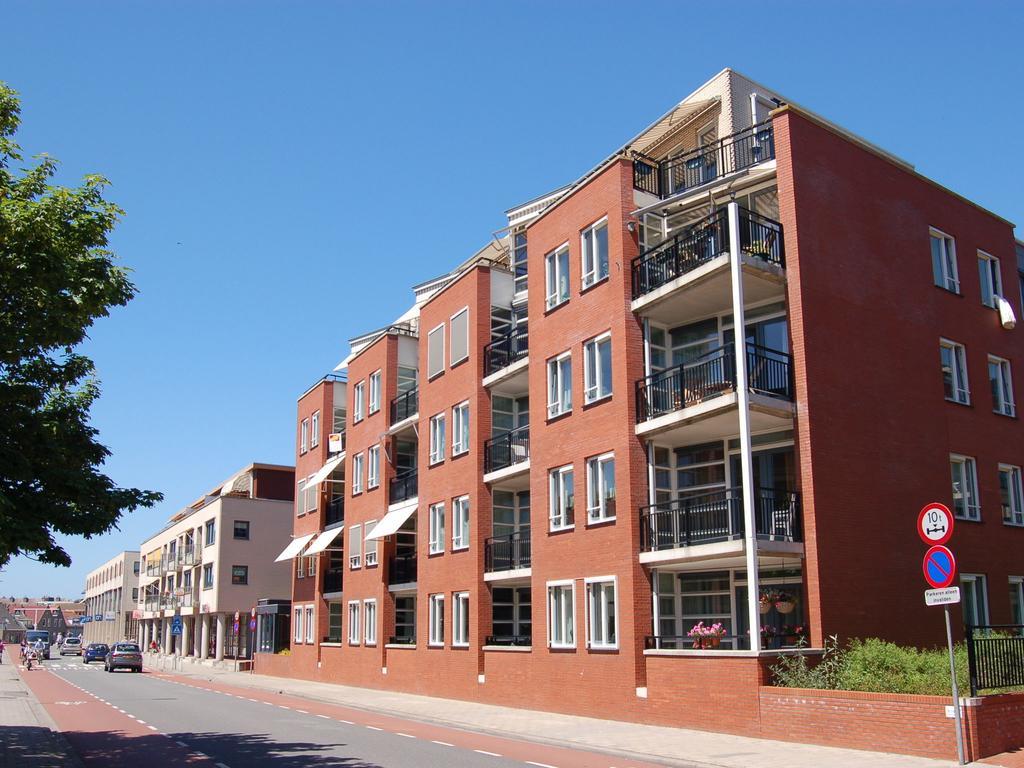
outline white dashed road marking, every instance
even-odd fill
[[[439,745],[450,747],[451,747],[455,746],[451,743],[446,742],[437,740],[432,740],[432,743]]]
[[[490,756],[498,757],[502,756],[500,754],[487,751],[478,749],[475,749],[474,752]]]

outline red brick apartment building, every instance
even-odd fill
[[[506,235],[442,277],[414,287],[415,305],[393,324],[356,339],[338,370],[299,399],[296,539],[281,556],[295,559],[290,656],[259,655],[256,668],[272,673],[595,716],[739,731],[757,715],[757,689],[772,658],[805,640],[813,649],[833,634],[931,646],[942,642],[942,617],[923,604],[916,512],[931,499],[947,503],[959,517],[955,539],[967,623],[1024,623],[1024,506],[1021,485],[1024,445],[1012,381],[1024,362],[1019,315],[1024,263],[1010,223],[923,177],[912,166],[730,70],[724,70],[578,181],[509,211]],[[689,632],[699,623],[723,625],[723,637],[696,641]]]

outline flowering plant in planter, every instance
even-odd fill
[[[722,624],[717,622],[711,625],[706,625],[701,621],[690,629],[687,635],[693,639],[693,647],[696,649],[704,649],[717,648],[720,644],[722,637],[726,635],[726,631]]]

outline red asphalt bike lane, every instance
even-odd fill
[[[47,670],[45,665],[35,665],[31,671],[25,670],[19,660],[18,671],[23,681],[41,703],[78,755],[86,765],[99,765],[108,768],[145,765],[153,761],[157,764],[170,765],[186,765],[202,768],[216,766],[213,760],[178,744],[153,726],[122,712],[113,705],[102,702],[98,697]]]
[[[446,746],[519,761],[541,768],[666,768],[664,763],[645,762],[617,756],[513,739],[422,722],[285,694],[271,693],[258,689],[231,686],[202,679],[153,671],[153,676],[170,683],[218,693],[239,699],[271,705],[314,717],[331,720],[350,726],[360,726],[375,730],[390,732],[400,737],[419,739]]]

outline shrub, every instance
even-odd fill
[[[844,649],[835,635],[824,643],[824,653],[815,665],[813,657],[804,655],[780,657],[777,664],[770,668],[775,686],[928,695],[948,695],[951,691],[947,649],[921,649],[901,646],[875,638],[852,640]],[[954,648],[959,689],[962,695],[969,695],[967,648],[961,644]]]

